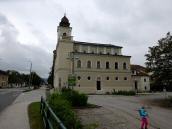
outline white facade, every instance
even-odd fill
[[[57,88],[68,87],[68,75],[72,74],[76,75],[77,80],[76,85],[74,89],[87,93],[100,93],[111,92],[113,89],[118,90],[134,90],[132,83],[130,65],[130,56],[122,55],[121,51],[122,47],[109,44],[103,44],[83,42],[78,41],[74,41],[71,34],[72,29],[68,20],[64,15],[57,30],[58,34],[58,41],[56,49],[56,55],[54,69],[54,87]]]
[[[132,65],[131,68],[132,66],[131,70],[132,68],[132,78],[133,86],[135,90],[135,91],[140,92],[146,92],[150,91],[150,78],[148,74],[146,72],[145,68],[143,66],[137,65]]]
[[[147,76],[132,76],[133,84],[134,87],[136,91],[141,92],[146,92],[150,91],[150,84],[149,77]]]

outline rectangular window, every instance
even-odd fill
[[[106,69],[109,69],[109,62],[106,62]]]
[[[100,61],[97,61],[97,69],[100,69]]]
[[[91,61],[87,61],[87,68],[91,68]]]
[[[115,62],[115,69],[118,69],[118,62]]]

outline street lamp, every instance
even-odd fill
[[[29,83],[29,88],[30,90],[31,82],[31,78],[32,66],[32,61],[27,61],[30,62],[30,70]]]
[[[76,83],[76,79],[74,71],[74,63],[75,59],[79,59],[79,57],[75,57],[73,52],[71,52],[69,56],[70,57],[66,59],[68,59],[72,62],[71,73],[71,79],[72,77],[71,82],[73,78],[74,79],[75,79],[75,81]],[[72,86],[72,90],[74,85],[74,84],[70,85]],[[68,81],[68,85],[69,87],[69,83]],[[74,81],[74,80],[73,80],[73,81]]]

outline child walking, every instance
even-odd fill
[[[148,118],[148,113],[146,111],[144,106],[143,106],[139,109],[139,113],[141,118],[141,129],[148,129],[148,119],[147,116]]]

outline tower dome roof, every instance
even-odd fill
[[[62,17],[60,24],[59,22],[59,26],[65,27],[69,27],[70,25],[68,18],[64,15],[63,19]]]

